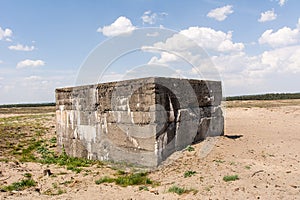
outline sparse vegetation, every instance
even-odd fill
[[[31,178],[32,176],[32,174],[30,173],[25,173],[23,176],[27,178]]]
[[[99,179],[94,182],[97,184],[108,183],[112,183],[116,181],[114,180],[116,179],[112,178],[106,176],[104,177]]]
[[[115,179],[115,183],[118,185],[124,186],[125,187],[129,185],[135,185],[148,184],[152,184],[152,181],[147,177],[147,173],[137,173],[135,174],[131,174],[123,176],[119,176],[119,177]]]
[[[220,163],[225,163],[225,161],[223,160],[217,159],[212,161],[215,161],[213,162]]]
[[[69,170],[74,171],[74,172],[79,173],[83,170],[82,169],[81,167],[88,167],[101,161],[94,161],[82,158],[71,157],[67,155],[64,149],[63,149],[62,153],[58,156],[52,151],[47,150],[46,148],[42,148],[39,152],[42,154],[41,159],[38,160],[38,162],[45,164],[56,164],[62,166],[66,166],[68,171]]]
[[[122,174],[115,178],[108,177],[106,176],[95,181],[96,184],[107,183],[115,183],[118,185],[125,187],[131,185],[145,185],[156,184],[152,180],[147,177],[147,173],[143,172],[139,172],[141,173],[134,173],[126,174]]]
[[[56,136],[49,139],[44,139],[45,135],[50,128],[54,129],[55,127],[45,127],[43,123],[53,118],[52,114],[35,114],[33,115],[24,115],[8,117],[0,119],[0,148],[4,150],[2,155],[5,156],[7,161],[12,160],[18,160],[21,162],[38,162],[44,164],[56,164],[61,166],[65,166],[69,170],[79,173],[82,171],[82,167],[86,167],[90,166],[94,164],[100,163],[100,161],[92,161],[87,159],[79,158],[75,158],[68,156],[64,150],[60,155],[52,149],[55,145],[57,141]]]
[[[227,175],[229,176],[224,176],[223,179],[225,182],[234,181],[239,179],[238,175]]]
[[[178,194],[178,195],[182,195],[182,194],[187,192],[187,190],[181,187],[179,187],[175,185],[174,185],[168,189],[168,192],[172,192]]]
[[[198,183],[193,187],[198,188],[201,192],[197,198],[202,195],[212,195],[219,191],[219,188],[209,185],[211,176],[201,172],[200,168],[193,166],[191,156],[195,154],[195,149],[197,145],[189,146],[182,152],[184,162],[181,163],[180,168],[172,167],[173,174],[180,173],[178,182],[165,182],[163,186],[156,190],[153,189],[158,183],[150,179],[148,173],[137,173],[140,171],[134,169],[135,166],[124,163],[110,163],[87,160],[68,156],[64,150],[60,154],[56,150],[57,139],[54,135],[55,130],[54,121],[49,124],[49,120],[53,120],[54,114],[47,113],[37,114],[34,112],[27,115],[22,113],[15,116],[8,115],[0,119],[0,146],[1,152],[0,161],[4,167],[8,166],[10,170],[2,170],[1,179],[3,183],[0,187],[0,192],[7,192],[12,191],[11,196],[16,191],[29,190],[29,192],[22,192],[24,196],[31,193],[35,190],[41,194],[54,195],[59,195],[68,192],[68,196],[72,194],[84,184],[88,184],[95,176],[99,176],[95,184],[110,183],[122,186],[136,185],[132,191],[140,190],[139,194],[153,193],[153,196],[164,188],[165,192],[172,192],[179,195],[187,193],[191,194],[195,194],[199,191],[185,187],[185,181],[194,180]],[[229,172],[228,176],[221,176],[220,181],[222,179],[227,182],[238,180],[240,175],[230,174],[231,169],[240,170],[240,173],[253,173],[252,177],[263,170],[255,171],[255,162],[244,163],[237,158],[233,162],[230,160],[222,160],[227,157],[223,157],[216,153],[216,157],[212,157],[213,163],[204,163],[207,167],[219,165],[224,169],[224,175]],[[271,152],[263,152],[257,155],[262,156],[268,160],[273,160],[281,155]],[[151,176],[156,177],[155,180],[160,177],[161,173],[165,173],[161,177],[165,177],[171,175],[170,170],[166,170],[167,173],[161,171],[158,173],[154,172]],[[243,187],[237,186],[238,181],[235,184],[225,183],[231,185],[233,191],[244,191]],[[272,101],[259,101],[259,103],[253,101],[253,105],[263,106]],[[36,162],[44,164],[40,170],[35,163],[28,163],[24,164],[23,162]],[[52,171],[48,175],[42,176],[43,169],[48,169]],[[249,153],[254,154],[261,151],[259,149],[255,151],[249,148]],[[291,101],[274,101],[274,103],[279,103],[284,104]],[[252,105],[251,101],[245,101],[247,105]],[[82,174],[74,176],[74,172]],[[299,100],[292,101],[300,104]],[[16,112],[25,112],[20,109]],[[55,164],[55,167],[48,164]],[[99,174],[103,174],[101,179]],[[89,177],[81,178],[85,175]],[[98,169],[97,166],[104,169]],[[84,168],[92,166],[91,168]],[[189,171],[182,171],[184,169]]]
[[[11,191],[15,190],[16,191],[20,191],[30,187],[32,187],[36,185],[36,182],[32,179],[24,179],[18,182],[15,182],[7,186],[5,186],[1,187],[1,190],[4,191]]]
[[[193,147],[190,145],[189,144],[186,148],[186,150],[190,152],[195,150],[194,147]]]
[[[56,144],[57,142],[57,138],[56,137],[52,137],[49,141],[51,143]]]
[[[67,193],[65,192],[67,191],[60,188],[49,189],[51,188],[48,189],[42,194],[47,195],[53,196],[58,195],[62,195],[60,194]]]
[[[186,171],[184,174],[184,178],[190,177],[196,174],[196,171]]]
[[[181,195],[185,193],[188,193],[193,192],[194,195],[198,193],[198,190],[194,189],[186,189],[182,187],[179,187],[175,185],[171,186],[168,190],[168,192],[177,193],[175,194]]]
[[[142,190],[146,191],[150,191],[149,190],[147,186],[140,186],[139,188],[140,192]]]

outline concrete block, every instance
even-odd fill
[[[156,167],[170,155],[174,152],[180,150],[193,143],[199,142],[209,136],[223,135],[224,129],[224,120],[221,108],[222,92],[221,82],[214,81],[151,77],[117,82],[113,82],[84,86],[56,89],[56,113],[58,144],[60,148],[64,147],[68,155],[93,159],[119,161],[150,167]]]

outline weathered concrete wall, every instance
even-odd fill
[[[60,147],[64,147],[67,153],[72,156],[103,160],[124,161],[150,167],[157,166],[173,152],[184,148],[188,145],[203,140],[208,136],[223,135],[224,121],[220,105],[222,97],[221,82],[213,81],[194,80],[167,78],[145,78],[139,79],[68,88],[56,89],[56,108],[58,143]]]

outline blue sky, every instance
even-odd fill
[[[34,102],[53,102],[55,97],[54,92],[55,88],[74,85],[79,69],[92,50],[99,44],[108,40],[109,38],[133,31],[139,28],[152,27],[167,28],[178,32],[191,39],[206,50],[211,60],[220,73],[226,95],[234,95],[273,92],[300,92],[300,16],[299,12],[300,1],[294,0],[235,0],[227,1],[191,0],[187,1],[179,0],[133,0],[123,1],[119,0],[103,1],[40,0],[0,0],[0,104]],[[152,63],[165,66],[179,60],[170,54],[159,52],[150,56],[146,51],[147,56],[138,64],[147,63]],[[123,72],[118,66],[130,66],[129,59],[120,59],[110,72],[110,76],[104,80],[117,80]],[[171,45],[163,41],[160,45],[154,43],[153,46],[173,50]],[[178,42],[176,36],[171,36],[172,42]]]

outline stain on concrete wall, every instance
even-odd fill
[[[56,111],[58,142],[60,148],[65,148],[66,153],[72,156],[103,160],[123,161],[139,165],[153,167],[158,165],[174,152],[180,150],[193,143],[199,142],[209,136],[223,135],[224,129],[224,120],[220,104],[222,97],[221,82],[215,81],[194,80],[157,77],[153,78],[146,78],[84,86],[56,89]]]

